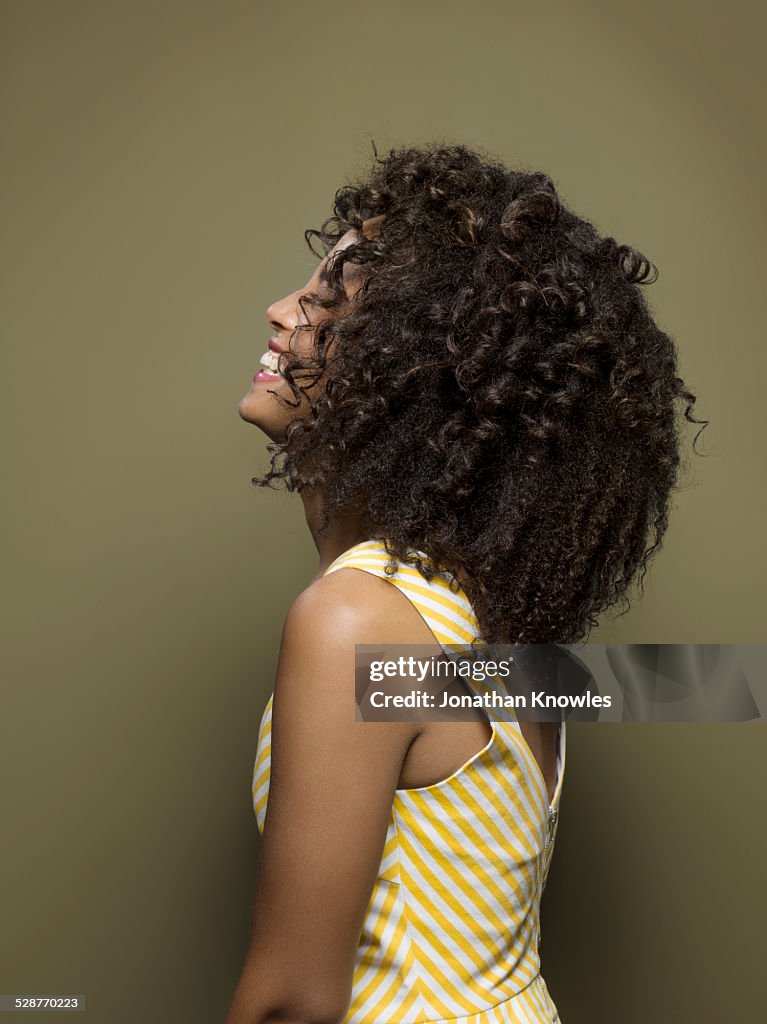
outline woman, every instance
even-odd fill
[[[262,720],[253,780],[254,805],[263,843],[249,948],[226,1024],[280,1021],[338,1024],[553,1022],[560,1020],[539,969],[540,901],[553,849],[565,763],[565,727],[557,722],[489,721],[481,711],[468,721],[355,721],[355,644],[573,643],[586,637],[599,612],[621,600],[661,543],[679,463],[676,401],[689,421],[695,399],[676,375],[675,345],[653,322],[639,287],[654,268],[641,254],[606,237],[564,205],[546,174],[513,170],[461,145],[398,149],[376,161],[367,179],[336,193],[334,216],[306,237],[322,243],[321,262],[306,285],[272,305],[266,315],[275,335],[238,413],[270,437],[271,466],[258,485],[281,482],[300,493],[319,556],[318,572],[291,607],[285,623],[274,693]]]

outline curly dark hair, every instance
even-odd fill
[[[392,569],[400,557],[430,579],[434,569],[413,552],[424,552],[439,569],[461,577],[487,643],[577,643],[585,638],[600,612],[622,600],[624,615],[631,603],[626,593],[637,576],[641,587],[649,560],[662,544],[681,459],[676,404],[681,399],[688,422],[706,425],[692,414],[696,398],[677,375],[676,344],[655,323],[639,287],[657,280],[657,269],[639,251],[606,236],[563,204],[550,177],[540,171],[511,170],[494,158],[463,145],[433,144],[376,152],[367,178],[336,192],[332,216],[305,237],[315,255],[327,255],[344,233],[383,213],[378,238],[361,237],[327,263],[326,291],[303,296],[301,302],[323,311],[301,328],[313,332],[312,360],[289,352],[282,365],[296,404],[310,402],[308,414],[290,421],[284,442],[270,444],[271,468],[252,482],[263,487],[281,480],[288,489],[320,488],[327,513],[357,508],[368,536],[385,539]],[[362,267],[363,285],[350,302],[343,290],[343,268],[347,261]]]

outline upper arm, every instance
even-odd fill
[[[318,1020],[341,1019],[349,1006],[356,950],[384,847],[394,794],[407,749],[419,730],[414,722],[363,723],[355,719],[355,643],[389,643],[401,641],[403,600],[387,582],[363,573],[342,571],[319,580],[297,599],[290,611],[284,629],[272,709],[271,777],[250,943],[242,984],[250,995],[250,1014],[236,1021],[263,1021],[270,1010]]]

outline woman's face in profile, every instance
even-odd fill
[[[369,238],[375,237],[383,216],[377,216],[363,222],[362,233],[354,228],[344,234],[333,249],[318,265],[312,276],[303,287],[280,299],[267,308],[266,318],[274,333],[268,341],[268,350],[261,356],[261,367],[254,377],[250,391],[239,401],[238,412],[242,419],[259,427],[274,441],[282,440],[287,423],[299,415],[308,414],[309,404],[305,401],[300,409],[283,405],[275,395],[280,394],[292,403],[296,400],[287,382],[278,371],[279,353],[289,350],[303,356],[312,356],[312,336],[310,331],[296,331],[297,327],[308,322],[299,302],[304,295],[322,290],[321,273],[333,256],[348,246],[360,240],[362,234]],[[347,296],[351,299],[363,282],[359,266],[347,263],[344,269],[344,288]]]

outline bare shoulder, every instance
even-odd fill
[[[434,643],[434,637],[418,611],[401,591],[389,581],[366,571],[353,568],[344,568],[315,580],[294,601],[287,616],[283,636],[283,643],[328,647],[336,650],[351,643]]]
[[[292,603],[284,624],[275,685],[275,703],[285,709],[291,704],[317,716],[320,705],[324,716],[331,715],[334,708],[337,716],[329,727],[335,729],[337,718],[349,715],[349,702],[354,702],[357,692],[356,645],[435,645],[435,638],[414,605],[388,580],[355,568],[344,568],[313,581]],[[399,723],[396,730],[412,739],[422,727],[411,721]]]

